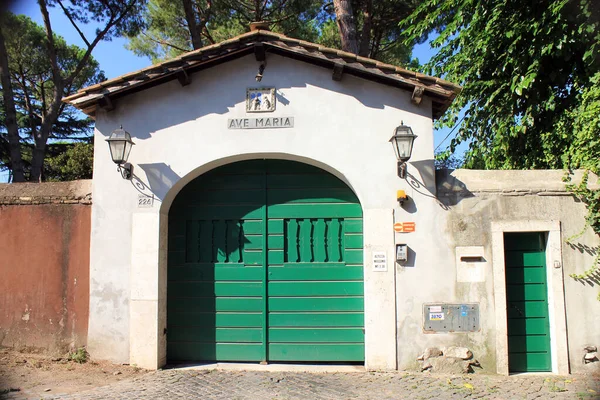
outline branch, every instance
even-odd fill
[[[50,19],[49,14],[47,9],[46,0],[37,0],[42,14],[46,32],[48,54],[50,59],[52,70],[53,80],[55,83],[55,85],[63,79],[60,75],[60,69],[58,63],[56,51]]]
[[[210,33],[208,29],[205,24],[203,32],[203,34],[208,40],[211,44],[215,44],[216,42],[215,40]]]
[[[91,45],[83,33],[73,19],[67,8],[65,7],[64,6],[61,0],[57,0],[58,3],[69,20],[73,26],[77,31],[84,42],[88,47]]]
[[[156,39],[152,37],[144,32],[141,34],[146,37],[151,41],[160,45],[168,46],[180,51],[185,52],[189,52],[190,50],[189,49],[185,49],[170,43],[164,40],[162,40]]]
[[[95,46],[102,40],[103,40],[107,33],[123,19],[133,8],[137,0],[131,0],[121,14],[115,19],[113,10],[109,6],[108,8],[111,14],[111,17],[102,31],[99,32],[94,40],[88,47],[84,55],[80,60],[77,65],[75,69],[69,76],[65,81],[65,85],[63,87],[71,84],[85,66],[87,63]]]

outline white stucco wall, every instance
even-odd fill
[[[332,81],[330,70],[270,54],[261,85],[254,80],[259,65],[251,55],[192,75],[192,84],[184,87],[173,81],[127,97],[119,101],[115,110],[108,112],[98,111],[96,122],[93,189],[89,350],[93,356],[155,368],[165,362],[165,301],[166,235],[159,239],[158,229],[165,229],[169,206],[178,191],[189,181],[212,168],[234,161],[256,158],[283,158],[301,161],[321,167],[342,179],[356,192],[364,211],[366,363],[372,369],[396,369],[396,323],[395,270],[391,264],[394,248],[392,225],[396,190],[403,189],[412,197],[414,190],[397,176],[396,160],[389,139],[402,120],[418,135],[408,172],[425,184],[424,191],[434,190],[431,102],[426,97],[419,107],[410,102],[410,92],[344,75],[341,82]],[[268,116],[294,116],[294,127],[284,129],[228,130],[227,119],[257,116],[245,113],[246,87],[277,87],[277,110]],[[130,157],[137,179],[132,182],[121,179],[112,162],[104,139],[120,125],[130,133],[136,143]],[[419,203],[418,213],[401,217],[417,221],[418,230],[410,242],[424,263],[432,262],[436,256],[427,243],[436,203],[431,200]],[[372,251],[386,251],[390,260],[387,272],[372,272],[371,255]],[[137,208],[138,189],[154,194],[157,199],[153,208]]]
[[[583,227],[585,208],[565,194],[560,172],[455,171],[452,178],[444,177],[449,185],[444,198],[437,199],[433,163],[433,140],[430,102],[426,97],[419,107],[410,102],[410,92],[345,75],[340,83],[332,80],[330,70],[270,54],[262,83],[254,80],[259,65],[251,55],[192,75],[192,83],[182,88],[176,80],[118,100],[114,111],[98,111],[95,138],[92,220],[90,315],[88,348],[93,357],[157,368],[166,362],[166,247],[168,210],[173,199],[189,181],[211,169],[231,162],[256,158],[277,158],[301,161],[323,168],[345,181],[358,195],[364,214],[366,366],[371,369],[410,369],[418,367],[416,358],[424,348],[463,345],[471,348],[486,372],[505,372],[501,302],[502,290],[497,254],[503,229],[537,229],[552,232],[548,262],[551,305],[554,372],[582,371],[591,369],[580,365],[582,347],[587,344],[598,345],[598,321],[592,318],[600,312],[600,303],[594,299],[597,288],[574,281],[567,274],[584,272],[594,256],[566,246],[563,240]],[[423,303],[469,303],[479,303],[481,330],[471,333],[423,333]],[[245,94],[248,87],[277,87],[277,110],[267,116],[294,117],[294,128],[239,130],[227,130],[227,119],[258,116],[245,112]],[[135,144],[129,160],[134,166],[134,181],[122,180],[111,160],[105,140],[120,125],[132,134]],[[396,160],[389,139],[402,120],[418,134],[406,181],[397,177]],[[476,246],[483,251],[485,262],[470,283],[467,275],[457,273],[455,247]],[[373,251],[388,253],[388,272],[373,272],[371,259]],[[409,261],[402,266],[393,264],[395,242],[409,245]],[[416,232],[393,234],[393,222],[416,222]],[[152,208],[138,208],[139,192],[156,196]],[[598,238],[589,232],[580,241],[598,252]],[[405,190],[411,199],[400,208],[396,200],[396,190]],[[553,268],[555,258],[561,260],[561,268]]]
[[[580,274],[591,267],[600,246],[600,238],[588,227],[580,237],[574,237],[585,228],[586,207],[567,192],[563,181],[564,171],[491,171],[455,170],[448,176],[439,173],[437,194],[444,207],[439,207],[435,214],[438,224],[431,233],[435,247],[446,254],[436,259],[435,270],[443,272],[445,279],[437,290],[443,297],[434,297],[436,292],[428,283],[416,289],[407,284],[398,287],[398,298],[413,303],[437,301],[458,303],[477,302],[480,306],[481,332],[453,334],[423,334],[416,323],[409,326],[406,321],[419,319],[420,309],[404,315],[399,307],[399,364],[405,368],[416,367],[415,358],[425,347],[459,345],[469,347],[483,367],[483,372],[508,374],[504,256],[503,232],[547,232],[546,258],[552,367],[554,373],[589,373],[600,370],[600,363],[583,364],[584,346],[600,346],[600,323],[596,317],[600,311],[600,302],[596,300],[599,286],[591,281],[577,281],[570,274]],[[479,246],[483,248],[484,263],[483,280],[459,281],[454,253],[456,246]],[[589,182],[598,189],[597,177],[591,176]],[[573,180],[578,181],[582,175],[578,171]],[[413,343],[406,343],[405,337],[412,337]]]

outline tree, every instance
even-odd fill
[[[36,116],[40,122],[30,126],[33,140],[30,180],[40,182],[43,177],[43,165],[46,153],[46,147],[64,107],[61,99],[75,90],[81,82],[90,61],[92,51],[101,40],[107,40],[116,35],[126,34],[133,35],[140,27],[139,9],[143,4],[143,0],[37,0],[42,15],[44,26],[44,58],[49,64],[50,85],[43,86],[45,105]],[[14,82],[11,81],[10,58],[5,42],[5,37],[8,33],[3,29],[0,38],[0,63],[3,93],[3,102],[10,152],[10,157],[13,174],[13,181],[18,182],[25,180],[17,125],[13,121],[17,121],[17,108],[14,104]],[[62,58],[61,45],[54,36],[48,9],[52,6],[58,6],[65,14],[84,42],[86,46],[77,53],[75,58]],[[100,25],[93,39],[87,38],[80,28],[80,24],[84,24],[92,21]]]
[[[458,110],[465,108],[465,116],[457,135],[451,142],[450,151],[463,141],[470,142],[465,162],[467,167],[488,169],[581,168],[587,170],[581,183],[572,183],[567,175],[567,186],[587,207],[586,226],[600,236],[600,190],[588,187],[589,171],[600,174],[600,4],[592,0],[541,0],[534,2],[511,0],[492,0],[481,2],[466,0],[427,0],[403,24],[408,43],[434,32],[440,35],[431,43],[440,50],[425,67],[426,72],[440,75],[463,86],[463,91],[441,124],[456,125]],[[600,252],[589,270],[572,278],[594,282],[600,272]],[[566,240],[571,242],[576,236]]]
[[[441,122],[448,125],[456,124],[458,110],[466,108],[464,120],[450,146],[452,151],[460,142],[470,142],[465,162],[467,167],[493,169],[576,167],[575,158],[566,156],[576,150],[571,127],[575,117],[571,111],[578,109],[586,92],[595,85],[592,77],[599,71],[600,61],[598,55],[600,36],[597,6],[590,0],[544,0],[533,2],[510,0],[492,0],[484,2],[474,2],[467,0],[430,0],[424,2],[403,24],[408,43],[421,39],[434,31],[440,34],[431,44],[439,50],[425,67],[426,72],[444,77],[463,86],[463,91]]]
[[[337,0],[333,2],[321,0],[279,0],[275,1],[253,0],[231,0],[211,1],[189,0],[149,0],[143,15],[146,28],[138,35],[130,38],[129,49],[141,56],[147,56],[154,62],[171,58],[188,51],[219,42],[248,31],[250,22],[265,20],[270,23],[272,30],[294,37],[336,48],[343,48],[341,29],[351,29],[353,38],[351,52],[395,64],[408,65],[412,62],[411,56],[412,45],[403,45],[399,39],[401,32],[398,23],[415,9],[417,0]]]
[[[222,41],[248,31],[250,23],[265,20],[269,21],[273,30],[309,40],[315,40],[318,34],[315,20],[320,12],[321,0],[277,0],[273,1],[255,0],[222,0],[218,1],[194,0],[149,0],[142,14],[146,27],[139,34],[130,36],[128,48],[138,55],[148,57],[155,62],[175,57],[185,52]]]
[[[46,179],[49,181],[62,181],[82,179],[92,179],[93,157],[93,144],[84,142],[70,143],[61,142],[49,146],[45,172]]]
[[[332,47],[344,48],[344,41],[352,40],[353,44],[345,50],[352,52],[361,56],[375,59],[392,64],[408,66],[412,68],[418,68],[418,61],[411,58],[411,54],[414,44],[424,40],[420,38],[405,44],[401,39],[402,29],[398,24],[416,9],[418,2],[414,0],[337,0],[333,2],[334,8],[332,13],[331,8],[326,6],[325,9],[330,12],[330,19],[324,22],[319,42]],[[337,22],[339,29],[332,29]]]
[[[453,154],[449,154],[446,152],[436,152],[434,162],[436,170],[446,169],[450,169],[452,170],[460,168],[463,166],[464,161],[462,157],[459,157]]]
[[[6,107],[0,108],[0,123],[9,115],[13,115],[15,119],[15,127],[11,128],[4,122],[0,126],[8,129],[4,134],[0,127],[0,148],[5,141],[5,149],[9,130],[16,129],[16,150],[11,148],[7,151],[0,151],[0,169],[9,169],[13,175],[13,181],[23,181],[32,174],[31,168],[33,155],[36,147],[36,134],[40,131],[45,113],[49,108],[54,88],[52,68],[46,54],[46,37],[44,29],[24,15],[4,14],[0,23],[1,30],[7,32],[2,43],[6,45],[4,54],[8,62],[8,81],[10,92],[3,91],[3,95],[11,102],[12,112],[8,113]],[[91,134],[92,120],[84,117],[71,106],[61,103],[57,117],[52,126],[49,141],[65,139],[74,140],[84,140]],[[72,45],[68,45],[62,37],[54,35],[53,40],[58,62],[61,68],[68,69],[77,63],[84,49]],[[105,79],[96,61],[90,57],[78,76],[72,83],[71,90],[77,90]]]
[[[356,54],[358,54],[359,50],[356,29],[356,23],[353,15],[351,1],[349,0],[333,0],[336,21],[339,31],[342,50]]]

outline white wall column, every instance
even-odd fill
[[[393,224],[392,209],[363,209],[364,241],[364,285],[365,341],[365,367],[369,370],[393,370],[397,369],[396,350],[396,309],[394,245],[394,237],[391,228]],[[373,271],[373,252],[385,252],[387,257],[387,272]]]
[[[132,219],[131,275],[130,328],[130,364],[135,364],[140,367],[150,369],[156,369],[160,367],[159,344],[159,329],[162,325],[159,321],[159,249],[160,237],[159,223],[160,215],[156,208],[156,212],[134,213]]]

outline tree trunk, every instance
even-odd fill
[[[371,32],[373,15],[372,6],[372,0],[367,0],[365,3],[363,13],[363,21],[364,19],[363,27],[360,38],[359,55],[365,57],[370,57],[370,52]]]
[[[336,16],[336,20],[339,30],[343,50],[351,53],[358,54],[358,47],[356,29],[356,25],[353,17],[351,4],[350,0],[333,0],[334,8]]]
[[[8,58],[6,50],[4,37],[0,28],[0,74],[5,112],[6,125],[10,151],[10,159],[12,170],[12,182],[24,182],[25,180],[21,155],[20,140],[16,116],[16,110],[15,106],[8,62]]]
[[[201,30],[198,26],[193,8],[192,0],[182,0],[185,13],[185,17],[188,25],[188,29],[190,33],[194,50],[201,48],[202,46]]]
[[[54,90],[53,97],[48,109],[48,111],[43,117],[41,125],[35,137],[31,166],[31,172],[30,181],[35,182],[42,182],[43,178],[43,169],[47,142],[50,136],[55,121],[57,120],[60,113],[62,96],[64,92],[64,88],[62,80],[56,83],[57,85]]]

